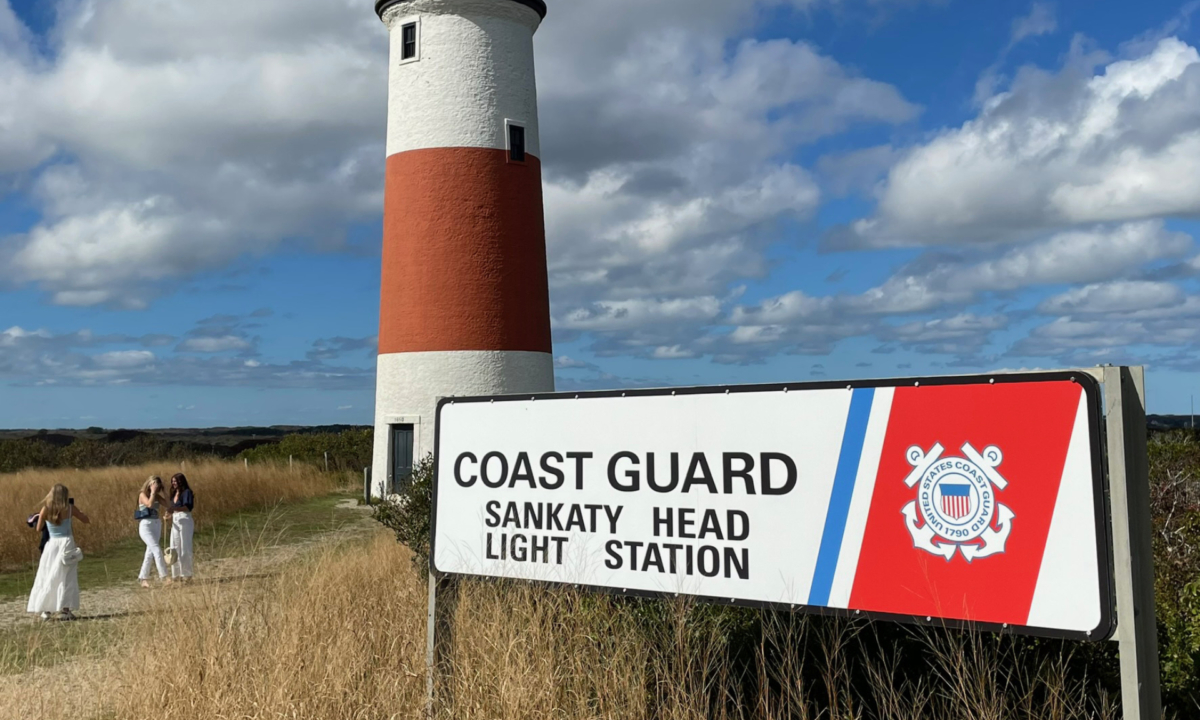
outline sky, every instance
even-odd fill
[[[950,0],[548,0],[549,14],[535,38],[557,386],[560,390],[914,376],[1118,364],[1146,365],[1150,413],[1188,413],[1200,376],[1200,1],[973,2]],[[366,0],[0,0],[0,427],[118,427],[370,423],[373,411],[388,58],[386,32]]]

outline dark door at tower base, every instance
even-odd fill
[[[396,493],[403,489],[411,478],[413,467],[414,437],[414,426],[410,424],[391,425],[391,466],[390,470],[391,492]]]

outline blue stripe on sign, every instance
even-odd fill
[[[808,605],[827,606],[839,557],[872,405],[874,388],[854,389],[851,401],[822,538],[808,601]]]

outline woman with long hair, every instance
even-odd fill
[[[37,574],[27,607],[27,612],[38,613],[43,620],[48,620],[56,610],[64,620],[74,619],[73,610],[79,610],[80,594],[78,579],[78,563],[82,555],[76,545],[73,537],[72,522],[76,518],[85,523],[91,522],[86,514],[76,508],[66,486],[57,483],[44,499],[38,515],[37,526],[39,531],[44,527],[49,529],[50,538],[42,553]]]
[[[192,516],[194,505],[194,494],[189,485],[186,476],[182,473],[176,473],[171,480],[171,538],[170,547],[174,549],[176,554],[175,562],[170,567],[171,577],[189,581],[193,574],[193,544],[194,522]]]
[[[157,476],[150,476],[143,485],[138,498],[138,507],[139,535],[146,545],[146,550],[139,578],[142,587],[150,588],[149,580],[151,568],[156,568],[159,579],[166,584],[171,582],[167,575],[167,567],[161,545],[162,523],[160,508],[170,506],[164,494],[162,479]]]

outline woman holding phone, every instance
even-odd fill
[[[167,567],[161,545],[162,523],[160,508],[169,508],[170,506],[164,494],[162,479],[157,476],[151,476],[143,485],[138,498],[138,507],[135,516],[139,524],[139,535],[146,545],[146,550],[139,578],[142,587],[148,588],[151,568],[156,568],[159,579],[165,584],[172,582],[167,576]]]
[[[77,547],[73,538],[72,521],[76,518],[85,523],[91,522],[87,515],[74,506],[74,499],[69,497],[68,489],[63,484],[56,484],[47,495],[38,514],[37,529],[48,528],[50,537],[42,553],[37,574],[27,607],[27,612],[40,614],[41,619],[49,620],[53,612],[59,612],[61,619],[70,620],[76,618],[72,610],[78,610],[80,603],[80,593],[78,581],[78,564],[83,554]]]

